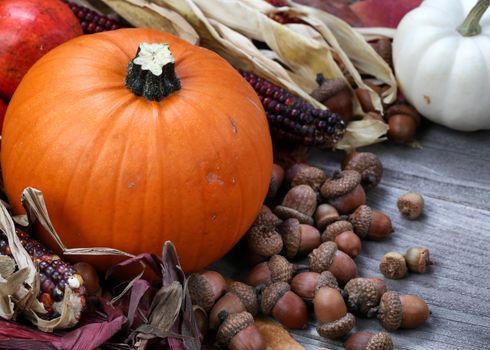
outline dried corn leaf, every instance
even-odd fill
[[[343,138],[337,143],[336,148],[344,150],[350,150],[371,144],[381,142],[387,140],[381,136],[385,135],[388,130],[388,125],[382,121],[368,118],[364,118],[363,120],[353,121],[348,124]]]
[[[368,41],[373,40],[377,40],[381,38],[388,38],[393,39],[394,35],[395,35],[396,29],[383,27],[363,27],[359,28],[354,28],[355,31],[359,33]]]
[[[270,319],[260,318],[255,319],[255,325],[264,338],[267,346],[266,349],[269,350],[304,350],[305,348],[300,344],[290,335],[286,329],[277,322]]]
[[[142,0],[130,0],[126,1],[116,0],[101,0],[115,11],[122,17],[135,27],[151,28],[171,33],[178,36],[187,41],[193,44],[199,43],[199,37],[197,33],[189,23],[181,16],[177,13],[166,8],[150,2]]]
[[[391,69],[388,65],[374,50],[367,42],[364,38],[345,22],[338,18],[320,10],[306,6],[294,4],[293,7],[301,10],[308,14],[309,18],[315,18],[321,21],[328,27],[342,49],[353,63],[359,73],[371,75],[380,81],[390,86],[383,94],[383,100],[386,104],[394,102],[396,98],[397,86],[396,79]],[[371,93],[373,104],[379,111],[383,110],[380,102],[375,95]],[[373,91],[361,81],[356,80],[357,85],[370,91]]]

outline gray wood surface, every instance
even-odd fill
[[[392,219],[395,231],[391,239],[381,242],[364,241],[361,255],[356,258],[360,276],[382,277],[378,269],[379,260],[387,251],[404,251],[411,246],[422,245],[430,249],[432,259],[436,264],[425,274],[410,274],[403,280],[386,280],[388,288],[407,294],[418,294],[428,302],[432,314],[425,325],[415,330],[399,330],[392,333],[396,349],[490,349],[490,173],[490,132],[458,133],[429,123],[418,136],[423,148],[419,149],[388,143],[380,144],[362,149],[379,155],[385,170],[381,184],[368,194],[368,205],[387,213]],[[396,207],[396,199],[407,191],[418,191],[424,196],[426,204],[424,215],[416,221],[410,221],[401,217]],[[343,349],[342,342],[325,340],[316,333],[313,318],[307,331],[293,331],[294,337],[308,349],[316,349],[321,346],[331,349]],[[309,161],[329,172],[338,168],[342,154],[314,150]],[[378,320],[358,320],[355,330],[381,330]],[[227,259],[216,266],[228,276],[238,276],[239,272]]]

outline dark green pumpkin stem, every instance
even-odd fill
[[[466,37],[473,36],[477,35],[481,33],[481,28],[480,21],[482,17],[490,5],[490,0],[479,0],[469,13],[462,24],[456,30],[462,35]]]
[[[146,99],[152,101],[160,101],[167,96],[181,88],[180,81],[176,75],[175,70],[175,61],[169,49],[167,44],[151,44],[141,43],[137,51],[135,58],[128,64],[128,73],[125,80],[125,84],[136,96],[142,96]]]

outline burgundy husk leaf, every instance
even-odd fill
[[[43,332],[39,330],[14,322],[7,321],[0,318],[0,349],[22,349],[30,350],[35,348],[37,350],[45,350],[62,349],[61,341],[60,337],[53,334]]]

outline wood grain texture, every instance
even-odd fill
[[[403,253],[411,246],[422,245],[428,248],[435,263],[426,274],[410,274],[403,280],[386,280],[389,288],[407,294],[418,294],[428,302],[432,314],[425,325],[415,330],[399,330],[392,333],[395,348],[411,350],[490,349],[490,132],[458,133],[429,123],[419,136],[423,149],[417,149],[391,143],[380,144],[363,149],[377,154],[383,163],[384,173],[381,184],[368,194],[368,205],[389,215],[392,219],[395,231],[391,239],[381,242],[364,241],[361,255],[356,260],[360,275],[366,277],[381,277],[378,266],[380,258],[388,251],[399,251]],[[408,191],[417,191],[423,195],[426,205],[423,216],[417,220],[411,221],[401,217],[396,206],[397,198]],[[331,349],[343,349],[342,342],[325,340],[317,335],[313,318],[307,331],[293,331],[293,336],[308,349],[312,350],[322,346]],[[310,161],[330,173],[337,168],[343,153],[315,151],[311,154]],[[237,276],[241,273],[226,258],[216,266],[229,276]],[[359,320],[355,330],[381,330],[378,320]]]

